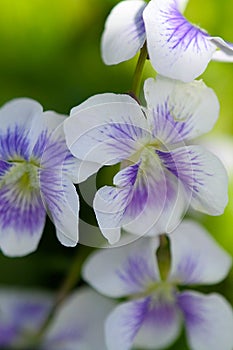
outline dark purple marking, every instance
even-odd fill
[[[140,291],[144,289],[148,283],[155,281],[155,274],[148,262],[149,258],[148,256],[145,257],[136,253],[134,256],[130,256],[125,263],[124,263],[122,268],[116,271],[117,274],[123,282],[127,285],[127,288],[131,293]]]
[[[139,127],[134,125],[134,122],[130,120],[128,116],[127,121],[119,123],[111,122],[103,128],[103,132],[108,138],[106,144],[112,148],[111,151],[114,154],[119,154],[120,159],[127,159],[128,155],[135,152],[135,143],[139,143],[141,139],[142,145],[143,146],[145,142],[143,140],[149,137],[149,133],[145,130]]]
[[[143,17],[143,12],[146,6],[146,4],[144,4],[139,10],[135,17],[134,22],[135,28],[131,29],[133,28],[130,27],[126,34],[129,36],[131,41],[140,40],[142,44],[145,40],[146,36],[145,27]]]
[[[187,325],[190,326],[198,325],[203,323],[204,325],[205,321],[205,316],[206,312],[205,308],[203,304],[203,300],[199,296],[191,294],[188,292],[183,292],[178,295],[178,297],[177,301],[180,308],[183,312]]]
[[[7,347],[11,345],[14,341],[16,338],[18,334],[18,330],[12,325],[1,324],[1,320],[0,322],[0,346],[3,346]]]
[[[133,301],[130,306],[127,310],[129,314],[125,314],[125,318],[123,319],[122,326],[122,333],[125,333],[127,338],[128,342],[132,343],[139,330],[143,324],[144,321],[146,317],[150,306],[151,299],[150,297],[139,300]]]
[[[153,109],[153,117],[154,121],[153,130],[153,136],[161,142],[165,142],[164,148],[170,144],[177,144],[186,140],[192,130],[191,120],[190,120],[192,116],[190,115],[185,116],[186,121],[175,120],[169,108],[171,108],[168,103],[168,100],[162,105],[157,105],[157,107]],[[176,118],[179,119],[179,115],[177,115]],[[184,118],[182,110],[182,118]]]
[[[151,328],[157,328],[155,327],[163,328],[170,327],[176,320],[178,310],[176,304],[176,302],[172,303],[166,302],[165,300],[161,300],[161,298],[154,300],[151,304],[149,312],[147,314],[145,321],[145,326],[147,326]]]
[[[200,191],[200,187],[204,186],[203,175],[209,175],[203,169],[202,163],[200,158],[198,154],[191,150],[184,147],[178,151],[168,152],[156,151],[162,162],[165,167],[174,175],[179,179],[180,179],[185,187],[195,193],[197,193]]]
[[[39,303],[33,302],[29,301],[31,302],[23,302],[19,304],[16,305],[14,309],[14,313],[13,318],[14,316],[13,322],[15,323],[16,327],[17,325],[21,327],[25,321],[30,321],[32,325],[33,324],[40,324],[45,318],[49,312],[51,307],[51,303],[49,302]]]
[[[32,235],[36,232],[42,233],[45,220],[45,208],[41,198],[40,187],[50,211],[59,214],[61,210],[59,201],[64,201],[65,185],[63,177],[69,175],[69,168],[73,165],[74,159],[67,148],[65,140],[53,139],[44,131],[39,135],[31,154],[29,154],[29,143],[26,132],[16,126],[14,130],[8,129],[6,134],[0,136],[0,152],[3,158],[9,161],[12,161],[12,165],[1,160],[0,163],[0,177],[6,175],[11,166],[17,166],[17,161],[31,162],[32,170],[38,178],[38,188],[33,186],[29,183],[27,188],[23,188],[20,184],[20,179],[16,179],[14,183],[0,186],[0,229],[3,231],[8,229],[12,229],[18,234],[23,234],[27,233]],[[24,174],[29,177],[30,183],[30,172]],[[38,163],[38,169],[34,163]]]
[[[134,218],[142,212],[147,204],[150,190],[149,186],[148,179],[141,169],[140,170],[141,160],[139,162],[123,170],[121,175],[120,186],[121,187],[126,189],[128,186],[128,199],[125,203],[125,214],[129,219]]]
[[[170,6],[169,11],[160,11],[162,16],[164,20],[163,24],[166,25],[166,32],[168,32],[166,41],[169,45],[170,51],[178,47],[185,51],[192,45],[196,52],[201,52],[200,42],[205,45],[206,51],[208,49],[206,37],[207,39],[208,34],[199,28],[193,25],[189,22],[186,19],[178,10],[175,0]]]
[[[1,160],[0,161],[0,185],[1,183],[1,176],[2,178],[13,165],[14,167],[13,163],[9,163],[5,161]]]
[[[2,160],[9,161],[16,159],[14,158],[29,160],[29,140],[27,136],[27,131],[23,129],[23,128],[16,125],[13,130],[12,128],[8,128],[6,132],[3,134],[0,129],[0,156]]]
[[[35,232],[42,231],[44,225],[45,219],[45,211],[39,192],[36,190],[30,190],[30,193],[24,193],[18,188],[16,184],[10,184],[12,185],[3,186],[0,190],[0,227],[2,231],[1,234],[4,234],[4,230],[11,229],[15,231],[19,235],[27,233],[33,235]]]

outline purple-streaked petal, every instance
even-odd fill
[[[159,74],[175,79],[181,80],[187,82],[191,81],[204,72],[216,48],[216,47],[209,39],[209,35],[203,30],[187,21],[180,12],[176,0],[151,0],[144,11],[143,16],[145,25],[148,51],[152,65]]]
[[[39,189],[35,183],[32,184],[30,182],[32,178],[37,176],[37,168],[30,170],[23,164],[9,163],[1,161],[0,165],[0,245],[3,253],[9,256],[22,256],[35,250],[42,234],[45,222],[45,210],[41,198]]]
[[[129,59],[135,55],[144,44],[146,36],[142,14],[147,4],[141,0],[132,0],[130,1],[123,1],[116,5],[111,12],[108,17],[105,25],[105,29],[102,37],[101,46],[102,57],[105,64],[111,65],[112,64],[116,64]]]
[[[128,158],[141,149],[143,145],[147,143],[150,138],[150,134],[148,130],[146,119],[140,107],[134,99],[129,96],[108,94],[104,94],[99,96],[94,97],[76,112],[64,122],[65,133],[67,144],[70,151],[80,160],[95,162],[100,164],[111,165],[117,163]],[[92,104],[93,100],[96,101],[96,105]]]
[[[212,60],[216,61],[229,62],[233,62],[233,43],[229,43],[219,37],[210,37],[210,41],[216,45],[220,50],[216,50],[213,55],[212,58]]]
[[[156,80],[151,78],[146,80],[144,87],[144,91],[147,104],[151,112],[148,115],[148,121],[154,137],[166,148],[171,145],[193,139],[211,130],[217,120],[219,109],[219,102],[213,90],[209,88],[201,81],[194,81],[190,83],[185,83],[158,76]]]
[[[160,280],[159,270],[155,256],[159,243],[158,239],[143,239],[143,238],[131,243],[119,247],[106,249],[93,253],[86,262],[83,268],[83,278],[93,287],[101,293],[111,297],[119,297],[142,292],[155,281]]]
[[[41,105],[37,102],[33,100],[25,98],[18,98],[20,99],[15,99],[5,104],[0,110],[0,157],[6,160],[12,160],[21,156],[26,160],[30,153],[34,144],[43,128],[42,113],[43,110]],[[8,152],[8,158],[6,157]]]
[[[31,290],[12,289],[6,288],[1,288],[0,293],[0,346],[10,346],[16,341],[22,340],[26,333],[36,333],[46,318],[52,306],[52,295],[48,293]]]
[[[91,175],[99,170],[100,166],[98,163],[90,162],[84,162],[72,156],[67,147],[65,141],[65,136],[64,131],[63,124],[67,117],[63,115],[58,114],[52,111],[48,111],[43,113],[44,124],[46,128],[44,132],[40,134],[40,135],[32,153],[37,154],[37,158],[41,158],[41,163],[42,167],[49,168],[53,168],[58,166],[62,167],[62,171],[70,178],[73,183],[78,183],[83,181]]]
[[[178,178],[170,176],[169,172],[161,166],[159,158],[156,154],[156,150],[152,147],[143,152],[139,162],[120,171],[114,178],[114,183],[115,187],[106,186],[100,189],[97,193],[94,200],[94,208],[99,226],[104,236],[109,240],[110,244],[116,243],[120,236],[120,230],[122,226],[127,231],[141,236],[148,235],[154,235],[169,232],[175,228],[179,222],[181,217],[187,208],[187,201],[184,197],[186,194],[182,185]]]
[[[161,349],[168,346],[173,343],[178,336],[180,332],[181,328],[181,315],[179,309],[175,303],[159,299],[155,299],[152,303],[150,309],[146,315],[143,324],[138,333],[135,340],[135,345],[140,348],[151,349]]]
[[[62,244],[66,246],[75,246],[78,241],[79,200],[79,198],[75,187],[70,180],[66,177],[58,170],[57,172],[44,169],[41,173],[40,178],[41,191],[44,203],[48,211],[51,216],[53,221],[56,228],[57,237]]]
[[[224,279],[228,273],[232,264],[232,259],[228,253],[222,249],[207,231],[195,222],[186,220],[182,222],[178,228],[169,235],[171,243],[171,250],[172,262],[169,280],[177,281],[182,284],[210,284],[217,283]]]
[[[144,321],[149,309],[151,298],[145,298],[123,303],[116,307],[110,314],[106,320],[105,327],[105,332],[106,342],[108,350],[131,350],[135,338]]]
[[[147,220],[141,220],[142,227],[140,224],[141,231],[139,234],[144,235],[153,225],[158,219],[164,207],[167,197],[167,193],[166,180],[158,158],[153,148],[150,150],[146,150],[138,162],[120,171],[114,178],[113,182],[116,187],[106,186],[100,189],[97,193],[94,200],[94,208],[99,226],[104,236],[108,239],[111,244],[116,243],[120,236],[120,227],[130,224],[134,226],[134,220],[146,214]]]
[[[157,151],[157,153],[166,168],[183,183],[187,191],[191,197],[191,201],[190,203],[194,209],[212,215],[218,215],[222,214],[228,201],[227,187],[228,181],[226,172],[222,164],[218,158],[200,146],[189,146],[178,148],[170,152],[165,152]]]
[[[44,204],[56,227],[57,235],[62,244],[69,246],[73,246],[77,244],[78,238],[78,225],[79,199],[75,187],[71,181],[74,180],[75,175],[76,161],[67,148],[64,138],[64,134],[62,124],[59,124],[55,131],[50,135],[45,134],[45,139],[44,143],[42,142],[41,166],[39,178],[40,182],[40,188]]]
[[[193,350],[217,350],[221,349],[228,350],[232,350],[233,346],[233,314],[231,305],[221,296],[217,294],[204,295],[193,291],[184,291],[179,295],[178,302],[180,307],[184,315],[189,346]]]
[[[107,350],[105,345],[104,334],[104,320],[115,305],[115,303],[99,295],[90,289],[86,288],[76,292],[75,292],[68,298],[55,315],[54,321],[48,329],[43,342],[42,347],[43,350],[72,350],[76,349],[81,350],[91,350],[96,349]]]
[[[154,197],[153,206],[148,200],[148,202],[143,211],[133,220],[124,224],[123,228],[128,232],[141,236],[154,236],[165,233],[169,233],[175,229],[182,219],[188,208],[189,198],[181,182],[172,176],[165,170],[164,173],[164,180],[157,186],[155,183],[154,191],[158,193]]]

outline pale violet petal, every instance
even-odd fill
[[[43,114],[43,119],[46,126],[46,129],[51,133],[55,132],[58,137],[58,129],[59,131],[59,136],[62,136],[64,139],[64,133],[63,128],[60,128],[60,127],[66,119],[69,116],[61,114],[53,111],[45,111]]]
[[[150,304],[150,298],[145,298],[123,303],[116,307],[110,314],[106,319],[105,328],[105,334],[106,342],[108,350],[131,350],[135,338],[138,332],[144,321],[144,319],[148,311]]]
[[[69,296],[55,315],[54,320],[46,332],[42,346],[42,350],[72,350],[76,349],[81,350],[90,350],[97,349],[106,350],[104,335],[104,320],[116,304],[114,302],[97,294],[97,293],[88,288],[83,288],[80,290],[75,292],[70,296]]]
[[[154,136],[166,147],[170,145],[192,139],[210,131],[214,125],[217,119],[219,111],[219,102],[213,90],[205,85],[203,81],[194,81],[190,83],[185,83],[158,76],[156,80],[151,78],[147,79],[144,85],[144,92],[148,107],[151,113],[148,113],[148,121]]]
[[[173,280],[178,281],[182,284],[210,284],[217,283],[224,279],[228,273],[232,264],[232,259],[228,253],[219,245],[205,229],[195,222],[190,220],[184,220],[176,230],[169,235],[171,243],[171,254],[172,258],[171,269],[169,277],[169,280]]]
[[[192,291],[184,291],[179,295],[178,302],[180,307],[184,313],[188,342],[192,350],[217,350],[221,349],[228,350],[232,350],[233,346],[233,314],[231,305],[221,296],[217,294],[204,295],[200,293]]]
[[[167,347],[175,341],[179,334],[181,330],[181,320],[182,320],[180,311],[176,304],[177,303],[162,301],[164,300],[156,299],[152,304],[149,311],[145,316],[143,324],[138,333],[135,340],[135,344],[138,348],[147,349],[161,349]]]
[[[82,274],[85,281],[87,282],[98,291],[103,294],[112,297],[119,297],[142,292],[153,282],[160,280],[159,271],[155,256],[159,243],[158,239],[142,239],[135,240],[135,242],[118,247],[106,249],[93,253],[87,260],[84,265]]]
[[[213,55],[212,58],[213,61],[229,63],[232,63],[233,61],[233,55],[230,55],[220,50],[216,50]]]
[[[45,320],[52,306],[52,296],[50,293],[35,291],[37,290],[26,290],[14,288],[10,288],[2,287],[0,290],[0,344],[1,348],[13,348],[13,344],[17,341],[23,340],[25,333],[33,332],[37,332],[39,328]]]
[[[41,191],[43,198],[44,204],[48,210],[48,214],[51,215],[52,220],[56,228],[57,236],[61,243],[66,246],[75,246],[78,241],[78,233],[79,211],[79,198],[75,187],[71,181],[58,172],[48,171],[44,170],[41,174],[40,178],[41,186]]]
[[[143,45],[145,41],[145,30],[142,15],[143,11],[146,6],[145,2],[141,0],[133,0],[129,1],[122,1],[113,8],[107,19],[101,42],[101,49],[103,61],[108,65],[120,63],[133,57]]]
[[[218,215],[222,214],[228,201],[228,191],[227,187],[228,181],[226,171],[218,158],[200,146],[187,146],[178,148],[170,152],[164,152],[158,151],[159,156],[165,167],[175,176],[180,179],[187,191],[191,197],[191,206],[196,210],[212,215]]]
[[[98,172],[98,171],[101,167],[101,164],[93,162],[79,160],[79,159],[72,157],[69,164],[69,176],[71,179],[73,183],[80,183],[84,181],[92,175]]]
[[[93,205],[98,224],[103,236],[107,238],[110,244],[118,242],[121,236],[121,228],[123,224],[125,210],[129,202],[130,191],[129,187],[119,189],[111,186],[104,186],[97,191],[94,200]]]
[[[220,50],[216,50],[213,55],[212,60],[227,62],[233,62],[233,43],[226,42],[225,40],[220,37],[210,37],[210,41],[217,46]]]
[[[180,12],[176,0],[151,0],[144,11],[143,15],[146,31],[148,52],[152,64],[154,68],[159,74],[175,79],[181,80],[187,82],[191,81],[204,72],[216,48],[216,46],[210,41],[207,33],[198,27],[194,26],[186,20]]]
[[[141,148],[143,144],[147,143],[150,134],[148,130],[146,119],[140,107],[134,99],[129,96],[127,98],[129,102],[122,102],[122,95],[115,95],[113,103],[113,94],[107,94],[106,98],[102,97],[106,103],[99,103],[100,97],[97,98],[97,104],[77,111],[69,118],[65,121],[64,125],[67,144],[71,152],[78,158],[85,161],[89,161],[107,165],[111,165],[119,162],[131,156]]]

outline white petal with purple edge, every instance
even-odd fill
[[[146,31],[148,51],[152,65],[159,74],[175,79],[181,80],[187,82],[191,81],[201,74],[207,66],[216,48],[216,46],[210,41],[207,33],[201,29],[193,25],[186,20],[180,12],[178,8],[178,3],[174,0],[151,0],[144,11],[143,15]]]
[[[143,11],[146,6],[146,2],[139,0],[133,0],[129,1],[123,1],[116,5],[108,16],[101,42],[101,49],[103,61],[108,65],[120,63],[133,57],[143,45],[145,41],[145,30],[142,15]]]
[[[82,160],[94,162],[107,165],[115,164],[137,152],[146,143],[150,137],[145,117],[140,107],[135,100],[128,96],[129,103],[122,102],[122,95],[115,95],[113,103],[113,94],[107,94],[105,103],[95,105],[80,110],[65,121],[64,125],[67,144],[73,155]],[[97,100],[102,99],[99,96]]]
[[[78,241],[78,232],[79,210],[79,198],[75,187],[70,180],[60,173],[59,172],[59,168],[57,172],[49,171],[44,170],[41,174],[40,178],[41,184],[41,191],[43,198],[44,204],[48,210],[48,212],[51,216],[54,223],[56,227],[57,236],[61,243],[66,246],[75,246]]]
[[[200,146],[187,146],[178,148],[171,152],[159,152],[160,158],[166,168],[173,174],[180,179],[191,197],[191,206],[196,210],[212,215],[218,215],[222,214],[228,201],[228,188],[227,190],[228,181],[226,171],[218,158]]]
[[[182,284],[210,284],[217,283],[224,279],[228,273],[232,264],[232,259],[228,253],[222,249],[207,231],[195,222],[186,220],[182,222],[178,228],[173,232],[169,236],[171,243],[171,254],[172,258],[171,269],[169,277],[169,280],[173,280],[178,281]]]
[[[107,350],[105,345],[104,334],[104,320],[115,305],[115,303],[110,300],[99,295],[95,292],[88,288],[84,288],[79,291],[74,293],[68,298],[55,315],[54,321],[47,330],[42,347],[43,350],[72,350],[76,349],[81,350],[91,350],[96,349]]]
[[[93,287],[101,293],[111,297],[119,297],[142,292],[152,283],[160,280],[159,271],[155,257],[156,251],[159,245],[158,239],[151,239],[139,239],[135,242],[114,248],[104,249],[95,253],[88,258],[83,268],[83,278]]]
[[[69,162],[69,176],[73,183],[80,183],[84,181],[89,177],[94,174],[98,172],[98,171],[101,167],[101,164],[93,162],[85,161],[72,157]]]
[[[105,332],[106,342],[108,350],[131,350],[135,338],[138,332],[144,321],[144,319],[148,311],[150,304],[150,298],[146,298],[119,304],[110,314],[106,320],[105,327]]]
[[[158,76],[155,80],[150,78],[145,81],[144,88],[144,92],[148,107],[152,111],[148,115],[148,121],[154,136],[166,147],[173,144],[193,139],[201,135],[210,131],[214,125],[217,119],[219,111],[219,102],[213,90],[209,88],[201,81],[194,81],[190,83],[185,83]]]
[[[140,348],[147,349],[161,349],[168,346],[173,343],[178,336],[181,330],[181,314],[179,309],[175,303],[163,301],[158,299],[159,300],[152,301],[152,304],[149,310],[144,319],[143,324],[138,333],[135,340],[135,345]]]
[[[191,350],[217,350],[221,349],[228,350],[232,350],[233,346],[233,314],[231,305],[221,296],[217,294],[204,295],[198,292],[186,291],[180,294],[178,299],[179,305],[184,314],[188,340]]]

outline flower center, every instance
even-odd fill
[[[4,186],[11,185],[15,184],[20,190],[29,191],[33,189],[39,189],[38,172],[40,167],[38,163],[36,161],[32,160],[28,161],[22,160],[18,160],[16,161],[12,161],[8,163],[9,167],[5,173],[0,179],[0,189]]]

